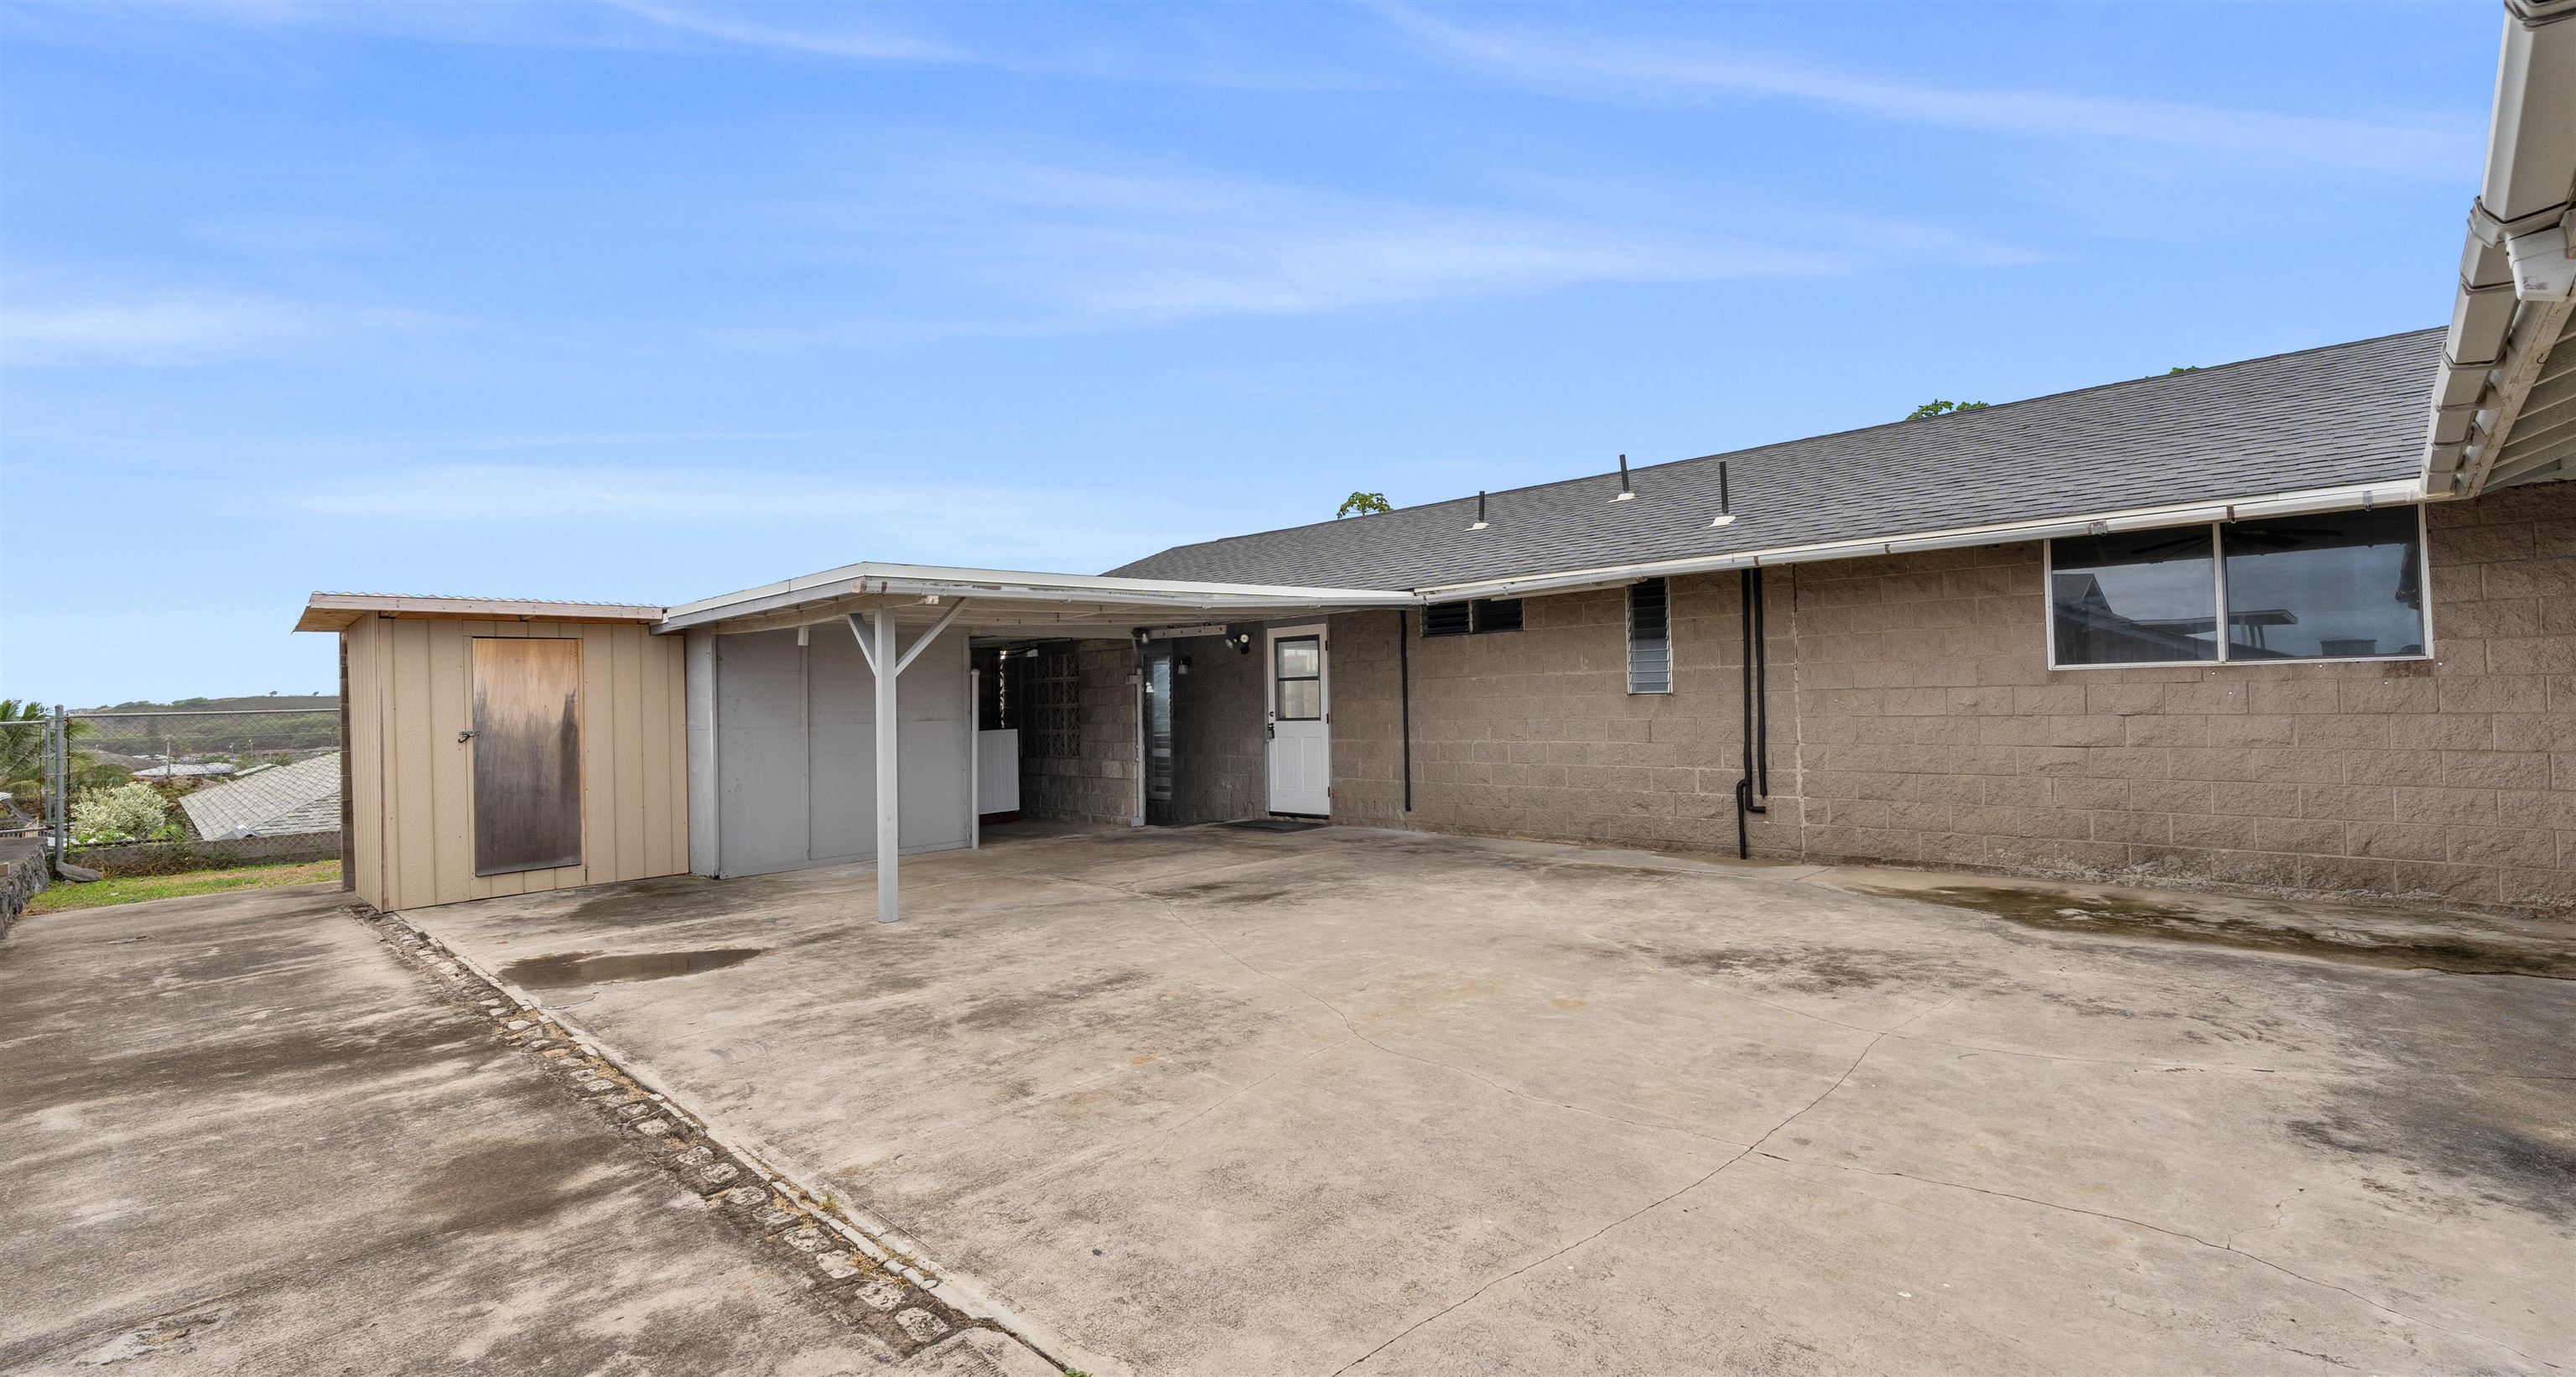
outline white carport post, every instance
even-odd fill
[[[880,602],[870,614],[850,613],[847,618],[874,678],[875,786],[876,813],[877,921],[888,924],[898,920],[898,859],[900,831],[898,693],[900,675],[966,607],[965,599],[959,599],[902,654],[896,652],[896,627],[892,604]]]

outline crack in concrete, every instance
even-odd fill
[[[1469,1077],[1498,1092],[1528,1102],[1651,1131],[1676,1133],[1733,1148],[1742,1148],[1737,1142],[1676,1125],[1645,1123],[1577,1105],[1546,1099],[1497,1082],[1472,1068],[1397,1049],[1366,1036],[1341,1008],[1309,989],[1285,977],[1253,965],[1178,912],[1172,902],[1157,895],[1103,882],[1070,880],[1065,882],[1112,890],[1155,903],[1172,919],[1221,955],[1251,973],[1290,989],[1334,1015],[1352,1038],[1383,1053]]]
[[[1970,1053],[2147,1070],[2351,1078],[2351,1070],[2254,1067],[2055,1054],[1912,1035],[1898,1035],[1897,1031],[1973,992],[1961,991],[1882,1030],[1847,1022],[1748,993],[1698,977],[1682,975],[1686,983],[1800,1018],[1855,1032],[1893,1036],[1908,1043],[1947,1048]],[[2576,1081],[2576,1076],[2446,1067],[2419,1068],[2389,1067],[2370,1070],[2370,1076],[2464,1076],[2522,1081],[2553,1082]],[[1605,948],[1644,961],[1642,954],[1589,930],[1578,933]]]
[[[2285,1222],[2283,1217],[2286,1204],[2307,1191],[2307,1187],[2298,1187],[2290,1194],[2275,1202],[2271,1209],[2272,1218],[2267,1224],[2229,1234],[2226,1240],[2226,1246],[2233,1250],[2238,1239],[2252,1233],[2258,1233],[2278,1228]]]
[[[1830,1086],[1763,1134],[1760,1138],[1691,1182],[1523,1266],[1489,1280],[1464,1297],[1411,1324],[1362,1355],[1334,1371],[1336,1377],[1366,1363],[1405,1337],[1469,1304],[1500,1285],[1585,1246],[1636,1219],[1695,1190],[1755,1152],[1765,1142],[1790,1126],[1843,1086],[1885,1035],[1875,1035]]]
[[[2180,1230],[2116,1214],[2004,1191],[1910,1173],[1786,1157],[1763,1151],[1762,1157],[1795,1167],[1818,1168],[1863,1175],[1895,1178],[2028,1204],[2032,1206],[2116,1222],[2244,1258],[2308,1285],[2341,1293],[2389,1316],[2461,1339],[2487,1344],[2553,1370],[2562,1370],[2560,1365],[2524,1352],[2490,1336],[2455,1329],[2403,1312],[2350,1288],[2304,1274],[2264,1256]]]
[[[1351,1039],[1338,1037],[1321,1044],[1247,1082],[1232,1089],[1175,1124],[1151,1129],[1116,1141],[1085,1148],[1042,1169],[1004,1178],[961,1195],[959,1200],[979,1200],[999,1190],[1026,1186],[1053,1179],[1076,1169],[1105,1161],[1128,1149],[1169,1136],[1246,1093],[1336,1047],[1346,1045]]]
[[[1101,1083],[1134,1074],[1134,1067],[1115,1067],[1100,1074],[1052,1090],[1044,1097],[1035,1096],[1015,1102],[991,1113],[953,1124],[945,1125],[926,1135],[916,1147],[905,1149],[882,1161],[862,1164],[864,1170],[881,1170],[904,1160],[915,1152],[947,1141],[957,1136],[1020,1113],[1041,1098],[1052,1098],[1080,1091]]]

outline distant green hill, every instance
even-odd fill
[[[230,759],[240,763],[271,755],[318,751],[339,744],[339,701],[336,695],[279,694],[215,698],[185,698],[168,702],[137,700],[102,708],[73,710],[84,729],[75,740],[80,749],[101,757],[191,760]]]
[[[304,694],[272,694],[264,695],[211,698],[186,698],[165,703],[139,700],[92,708],[75,708],[73,712],[231,711],[305,709],[337,712],[339,701],[336,695]]]

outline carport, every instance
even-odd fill
[[[690,868],[701,875],[747,875],[864,860],[877,862],[878,920],[897,920],[901,854],[974,847],[978,842],[976,688],[969,657],[972,645],[1154,636],[1181,627],[1247,647],[1257,624],[1353,610],[1418,606],[1420,598],[1407,592],[1075,576],[964,568],[860,563],[672,608],[654,631],[686,637]]]

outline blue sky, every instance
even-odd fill
[[[1327,518],[1350,490],[1382,490],[1399,505],[1891,420],[1931,397],[1998,401],[2442,322],[2490,103],[2500,13],[2470,2],[2436,6],[1336,6],[0,5],[0,694],[73,702],[329,687],[330,638],[285,632],[311,589],[675,602],[862,558],[1093,572],[1172,543]]]

